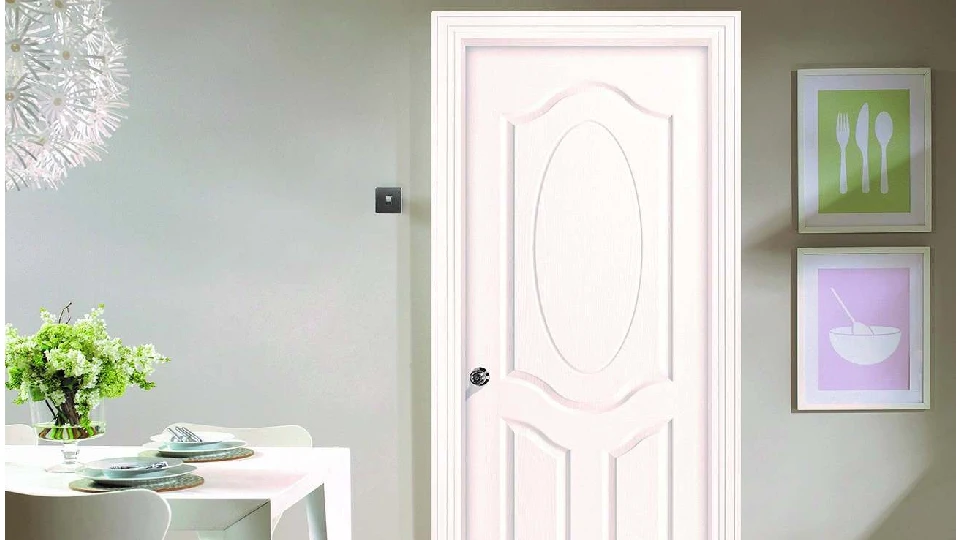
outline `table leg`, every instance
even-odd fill
[[[306,506],[309,536],[309,540],[328,540],[327,529],[327,519],[324,486],[320,486],[308,495],[306,499]]]
[[[324,485],[317,488],[306,497],[306,503],[308,518],[309,536],[310,540],[352,540],[351,493],[349,459],[346,462],[333,467]]]
[[[224,531],[208,531],[198,532],[199,540],[271,540],[272,534],[271,511],[270,504],[268,503],[260,507],[237,522]]]

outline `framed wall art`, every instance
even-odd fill
[[[808,410],[930,409],[930,249],[925,247],[899,247],[895,248],[799,248],[797,260],[797,409]]]
[[[932,227],[931,182],[931,73],[929,68],[851,68],[847,69],[807,69],[797,71],[797,135],[799,233],[904,232],[930,232]]]

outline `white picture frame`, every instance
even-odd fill
[[[930,409],[930,247],[881,247],[876,248],[799,248],[797,254],[797,362],[796,393],[798,410],[845,410]]]
[[[798,226],[800,233],[923,232],[932,231],[931,148],[931,70],[927,68],[835,68],[797,70],[797,104]]]

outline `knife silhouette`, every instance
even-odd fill
[[[870,189],[868,158],[869,111],[868,104],[864,103],[861,108],[858,115],[855,134],[855,140],[861,152],[862,158],[862,170],[861,177],[863,193],[868,193]]]

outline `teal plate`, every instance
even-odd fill
[[[186,463],[198,463],[235,460],[249,457],[254,455],[254,450],[244,447],[242,448],[236,448],[194,456],[179,458]],[[144,451],[139,454],[140,457],[153,458],[162,458],[167,457],[162,450],[149,449]]]
[[[177,491],[200,486],[204,483],[203,477],[193,474],[188,474],[172,478],[149,483],[145,483],[134,486],[113,486],[100,484],[93,480],[87,479],[79,479],[74,481],[69,484],[70,489],[81,492],[94,493],[100,493],[122,491],[132,489],[145,489],[157,492]]]

